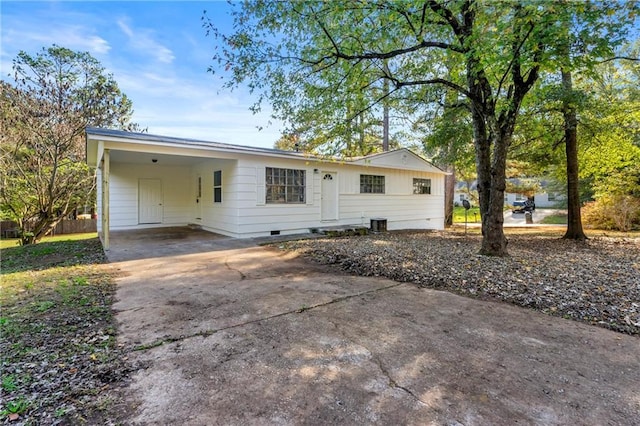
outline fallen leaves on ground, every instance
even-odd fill
[[[31,424],[104,424],[108,419],[117,418],[118,413],[109,412],[116,405],[112,392],[128,374],[124,352],[116,343],[116,329],[111,306],[115,291],[115,283],[105,266],[96,263],[104,262],[104,255],[97,239],[57,245],[54,253],[46,247],[35,246],[19,250],[3,250],[3,262],[14,266],[13,271],[3,270],[0,300],[2,307],[0,314],[0,344],[3,398],[0,421],[14,425]],[[55,254],[62,254],[54,263],[50,261]]]
[[[362,276],[380,276],[403,282],[411,282],[421,286],[452,291],[460,294],[484,298],[495,298],[552,315],[576,320],[630,334],[640,334],[640,239],[599,237],[582,242],[561,239],[555,236],[533,235],[508,235],[509,257],[491,257],[478,255],[481,237],[447,232],[391,232],[360,237],[332,238],[296,241],[282,245],[289,250],[295,250],[321,263],[334,264],[346,271]]]

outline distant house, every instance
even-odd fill
[[[388,230],[409,229],[444,229],[444,172],[408,149],[401,149],[347,161],[317,158],[302,153],[94,128],[88,128],[86,132],[87,164],[98,169],[98,201],[99,229],[108,248],[109,231],[165,226],[196,224],[209,231],[238,238],[309,232],[314,228],[344,225],[369,226],[371,219],[385,218]]]
[[[549,208],[557,207],[563,203],[565,199],[564,194],[552,191],[553,190],[546,191],[544,187],[542,191],[538,192],[532,197],[536,207]],[[505,193],[505,204],[514,205],[514,201],[526,201],[527,197],[525,194],[509,193]]]
[[[540,189],[533,197],[536,207],[549,208],[556,207],[564,202],[566,198],[564,194],[553,190],[546,180],[540,180]],[[468,186],[466,182],[457,182],[455,187],[454,198],[454,203],[461,206],[462,200],[468,200],[475,203],[477,199],[477,188],[475,180],[470,186],[471,195],[468,190]],[[513,206],[515,201],[526,201],[527,195],[523,193],[515,193],[507,192],[505,195],[505,204]]]

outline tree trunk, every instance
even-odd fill
[[[385,152],[389,151],[389,106],[386,97],[383,102],[383,143],[382,150]],[[383,86],[384,94],[387,95],[389,91],[389,85],[388,80],[384,79]]]
[[[482,230],[483,236],[480,254],[491,256],[507,256],[507,240],[504,234],[503,223],[504,225],[504,193],[506,186],[506,175],[505,175],[508,141],[498,137],[493,140],[493,158],[491,162],[483,167],[489,170],[488,177],[490,183],[488,188],[486,188],[484,215],[482,218]]]
[[[563,104],[564,127],[566,150],[567,191],[568,211],[568,216],[567,229],[563,239],[586,240],[587,238],[582,227],[580,206],[579,189],[579,180],[577,126],[577,116],[576,111],[569,97],[572,91],[572,77],[571,72],[565,69],[561,69],[563,88],[565,92]]]
[[[477,179],[477,186],[482,224],[482,242],[480,254],[491,256],[507,256],[507,242],[503,229],[504,215],[503,211],[504,203],[505,175],[506,153],[505,141],[496,137],[499,133],[494,130],[489,133],[485,116],[478,108],[472,105],[472,112]],[[493,162],[491,152],[492,144],[493,146]]]
[[[445,170],[451,174],[445,176],[445,195],[444,199],[445,205],[445,227],[449,227],[453,225],[453,211],[454,205],[455,185],[456,179],[455,172],[455,168],[452,166],[448,166]]]

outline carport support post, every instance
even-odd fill
[[[110,149],[105,149],[103,154],[101,179],[102,187],[102,219],[101,217],[102,224],[103,244],[104,250],[109,250],[109,199],[109,184],[110,162]]]

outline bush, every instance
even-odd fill
[[[586,204],[582,209],[582,217],[585,224],[593,228],[611,230],[616,230],[626,232],[631,230],[635,225],[640,225],[640,199],[627,195],[607,195],[599,198],[595,201]]]

